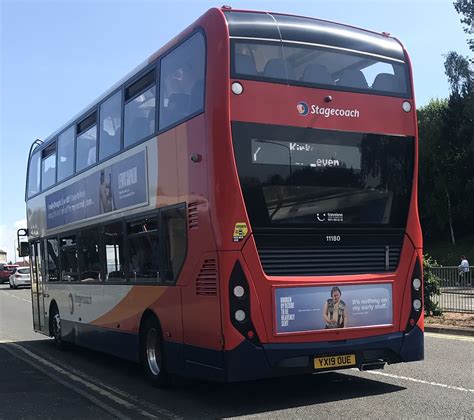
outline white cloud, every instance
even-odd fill
[[[22,219],[14,222],[12,225],[0,224],[0,249],[7,252],[7,261],[13,261],[21,259],[17,255],[15,247],[17,246],[17,230],[21,228],[26,228],[26,219]]]

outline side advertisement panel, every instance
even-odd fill
[[[47,228],[49,229],[128,207],[148,203],[146,171],[146,161],[145,150],[95,172],[76,182],[45,197]]]

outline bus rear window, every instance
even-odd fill
[[[379,57],[375,55],[332,48],[275,42],[235,41],[232,47],[233,54],[232,67],[232,77],[323,88],[400,97],[408,97],[410,92],[408,81],[406,64],[399,60]]]

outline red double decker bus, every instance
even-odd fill
[[[173,373],[220,381],[240,381],[278,375],[301,374],[344,368],[376,369],[389,364],[423,359],[422,240],[417,208],[417,126],[410,61],[402,44],[391,36],[312,18],[223,8],[210,10],[133,72],[31,152],[26,190],[35,330],[53,336],[57,344],[73,343],[141,362],[149,379],[162,386]]]

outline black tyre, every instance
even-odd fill
[[[140,349],[141,363],[146,377],[155,387],[164,388],[170,386],[170,375],[167,373],[163,348],[163,343],[162,332],[158,321],[154,318],[150,317],[145,322],[142,328],[140,338]]]

